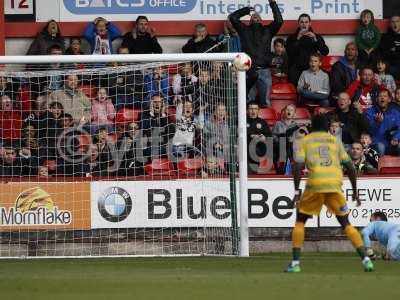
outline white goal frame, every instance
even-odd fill
[[[223,61],[232,63],[235,58],[239,53],[203,53],[199,54],[150,54],[132,55],[128,54],[120,55],[68,55],[20,56],[0,56],[0,64],[5,65],[14,64],[18,65],[25,64],[31,64],[36,65],[54,63],[110,63],[114,62],[137,63],[161,62],[166,63],[175,63],[185,61],[200,61],[204,62],[217,61]],[[237,71],[237,77],[238,125],[238,152],[239,174],[238,208],[239,228],[239,247],[238,251],[240,257],[249,257],[248,209],[247,180],[247,142],[246,109],[246,75],[244,71]]]

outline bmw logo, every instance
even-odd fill
[[[100,213],[103,218],[110,222],[120,222],[124,220],[128,217],[131,212],[132,208],[132,201],[131,197],[127,191],[119,187],[110,187],[103,192],[98,201],[98,208]]]

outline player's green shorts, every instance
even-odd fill
[[[344,195],[340,192],[318,193],[310,191],[306,189],[302,195],[298,205],[299,212],[308,215],[319,215],[323,205],[324,205],[334,214],[338,216],[343,216],[348,215],[349,211]]]

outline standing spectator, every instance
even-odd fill
[[[364,115],[358,112],[355,108],[351,106],[351,99],[347,93],[344,92],[339,94],[337,103],[337,107],[335,111],[328,113],[328,118],[331,120],[336,119],[340,121],[342,130],[342,138],[343,144],[347,145],[351,145],[355,141],[360,140],[361,133],[365,132],[369,132],[369,127],[368,122]]]
[[[65,42],[64,38],[61,34],[60,29],[58,23],[54,20],[50,20],[46,25],[42,31],[37,36],[30,46],[28,50],[27,55],[48,55],[48,49],[55,45],[59,46],[64,52],[65,48]]]
[[[4,95],[0,97],[1,102],[0,121],[0,142],[5,140],[6,141],[13,142],[18,141],[21,137],[22,119],[22,115],[21,111],[15,108],[12,101],[8,95]]]
[[[213,48],[217,44],[215,40],[209,35],[205,24],[201,23],[195,25],[195,31],[193,37],[189,39],[187,43],[182,47],[182,52],[185,53],[196,53],[213,52],[217,52],[218,48],[218,47]]]
[[[142,146],[140,142],[139,135],[140,128],[138,123],[133,122],[127,125],[127,130],[126,134],[119,139],[117,143],[117,148],[122,154],[122,160],[118,170],[118,176],[136,176],[143,175],[143,168],[144,164],[143,157],[143,151]]]
[[[389,66],[389,73],[393,75],[396,80],[400,80],[400,14],[396,14],[391,17],[390,27],[387,33],[383,34],[381,40],[379,48],[381,54],[384,60],[388,62]]]
[[[79,80],[78,76],[74,74],[69,74],[71,75],[67,75],[64,84],[64,88],[53,92],[49,96],[49,102],[53,102],[55,101],[61,103],[64,109],[64,112],[72,115],[75,124],[84,124],[90,122],[91,108],[91,102],[88,98],[79,88]]]
[[[271,106],[270,97],[272,83],[271,70],[272,57],[271,46],[272,38],[278,33],[283,23],[283,19],[278,6],[275,0],[268,0],[272,10],[274,21],[268,25],[263,25],[262,20],[259,14],[254,12],[254,8],[246,7],[240,9],[232,13],[229,18],[233,26],[239,34],[242,47],[242,50],[250,56],[252,60],[252,67],[247,73],[247,84],[248,96],[250,101],[255,101],[258,89],[260,107],[264,107]],[[249,26],[240,21],[240,18],[251,14]]]
[[[282,38],[278,38],[274,40],[273,45],[274,50],[271,65],[271,71],[272,75],[279,78],[283,77],[287,77],[288,71],[288,58],[285,47],[285,42]]]
[[[10,78],[2,76],[0,76],[0,97],[4,95],[6,95],[10,97],[11,99],[15,99],[19,91],[19,85],[14,78]]]
[[[229,125],[227,119],[227,112],[225,104],[221,103],[216,105],[210,121],[206,123],[203,130],[206,147],[206,156],[214,156],[218,158],[224,158],[225,161],[228,161],[229,157],[229,133],[230,135]]]
[[[346,92],[350,97],[354,106],[361,112],[362,112],[369,108],[373,105],[376,104],[379,92],[383,87],[375,82],[373,70],[369,67],[364,67],[360,72],[360,79],[357,79],[351,83]]]
[[[91,116],[92,124],[95,130],[101,127],[103,128],[106,127],[111,132],[114,128],[114,121],[116,113],[113,104],[111,100],[108,96],[105,88],[99,88],[97,95],[97,97],[93,100],[91,110]]]
[[[23,164],[21,158],[18,156],[16,148],[11,143],[7,143],[3,145],[2,145],[0,149],[0,176],[19,176],[23,175],[22,168],[23,168]]]
[[[372,143],[372,141],[371,134],[363,132],[365,133],[362,133],[360,138],[360,142],[363,147],[364,154],[367,161],[376,169],[378,169],[379,155],[378,150],[377,152]]]
[[[169,140],[173,137],[173,129],[169,122],[166,109],[167,107],[164,99],[162,95],[153,95],[151,98],[150,105],[148,109],[144,110],[141,120],[141,127],[143,131],[143,135],[149,139],[149,146],[146,150],[145,154],[147,158],[152,158],[159,157],[167,155],[167,148]]]
[[[225,43],[224,51],[233,53],[240,52],[242,51],[240,39],[238,33],[231,23],[228,18],[224,23],[224,33],[220,34],[217,39],[218,43],[224,41]]]
[[[177,158],[186,157],[192,157],[201,154],[200,145],[197,141],[200,135],[204,125],[204,115],[202,110],[200,111],[199,116],[195,116],[194,113],[193,103],[185,99],[179,103],[178,103],[176,111],[176,124],[175,133],[172,139],[172,155]]]
[[[116,39],[121,36],[120,30],[112,23],[101,17],[97,17],[93,22],[89,23],[85,30],[84,35],[85,39],[87,40],[90,45],[92,54],[101,54],[99,55],[108,54],[112,54],[113,52],[112,42]]]
[[[350,152],[350,157],[353,163],[355,168],[358,175],[371,174],[377,174],[378,172],[376,168],[375,168],[367,161],[363,151],[363,147],[360,142],[354,142],[351,147]]]
[[[271,130],[265,120],[258,117],[259,112],[260,108],[258,102],[251,102],[247,104],[247,133],[248,155],[248,161],[249,173],[256,173],[258,169],[258,165],[261,159],[267,157],[268,157],[272,163],[273,151],[272,142],[269,150],[267,147],[267,138],[272,136]]]
[[[172,86],[172,90],[174,95],[179,97],[180,96],[184,96],[193,95],[195,91],[195,87],[198,80],[197,76],[194,75],[192,64],[191,65],[190,61],[179,66],[179,70],[177,74],[173,77]]]
[[[333,64],[330,74],[330,80],[331,94],[332,104],[336,104],[339,94],[346,91],[350,84],[357,79],[358,71],[359,67],[358,58],[358,52],[356,44],[354,42],[350,42],[346,44],[344,56],[340,58],[337,62]]]
[[[396,84],[396,83],[392,75],[388,73],[389,66],[386,62],[380,59],[378,59],[376,65],[376,70],[375,79],[376,83],[382,86],[390,91],[393,97],[395,96]]]
[[[110,143],[108,139],[108,129],[105,127],[99,127],[94,139],[94,144],[96,145],[98,154],[96,167],[92,169],[92,176],[104,176],[111,175],[109,168],[115,163],[112,158]]]
[[[123,37],[121,47],[125,47],[129,49],[129,54],[144,54],[161,53],[163,52],[162,48],[157,40],[154,28],[150,27],[148,19],[146,16],[138,16],[136,20],[136,25],[131,32],[126,33]]]
[[[295,33],[289,36],[286,42],[286,47],[289,58],[289,80],[295,85],[297,85],[299,77],[303,71],[308,69],[308,66],[310,55],[314,53],[318,53],[324,56],[328,55],[329,49],[325,43],[324,39],[319,35],[314,32],[311,26],[311,17],[307,14],[301,14],[298,19],[298,27]]]
[[[383,90],[379,92],[377,104],[367,110],[365,113],[370,126],[370,132],[371,132],[374,144],[377,144],[380,156],[385,154],[389,145],[390,139],[393,136],[397,133],[399,129],[400,119],[400,112],[392,106],[390,105],[391,95],[388,90]]]
[[[357,30],[356,35],[356,43],[358,48],[359,54],[359,59],[360,63],[364,66],[376,63],[376,60],[378,56],[377,49],[379,45],[381,37],[381,33],[374,23],[374,16],[372,11],[368,9],[361,11],[360,20],[360,26]]]
[[[297,89],[299,93],[302,96],[304,103],[317,104],[323,107],[329,107],[329,93],[330,89],[329,84],[329,75],[320,69],[321,65],[321,58],[319,54],[315,53],[310,56],[309,69],[302,72],[298,82]]]
[[[146,95],[144,103],[142,104],[142,108],[148,108],[150,99],[154,95],[162,94],[164,98],[166,98],[168,102],[169,90],[169,81],[170,83],[169,75],[166,71],[161,68],[163,67],[155,67],[151,72],[151,73],[144,76],[144,91]]]
[[[395,95],[393,99],[392,98],[392,103],[398,108],[396,109],[400,109],[400,86],[398,87],[397,87],[395,91]]]

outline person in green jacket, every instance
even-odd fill
[[[357,30],[356,35],[356,42],[359,52],[359,61],[363,66],[370,65],[375,65],[378,54],[377,49],[379,45],[381,37],[381,33],[377,27],[374,23],[374,13],[370,10],[366,9],[361,12],[360,19],[360,26]]]

